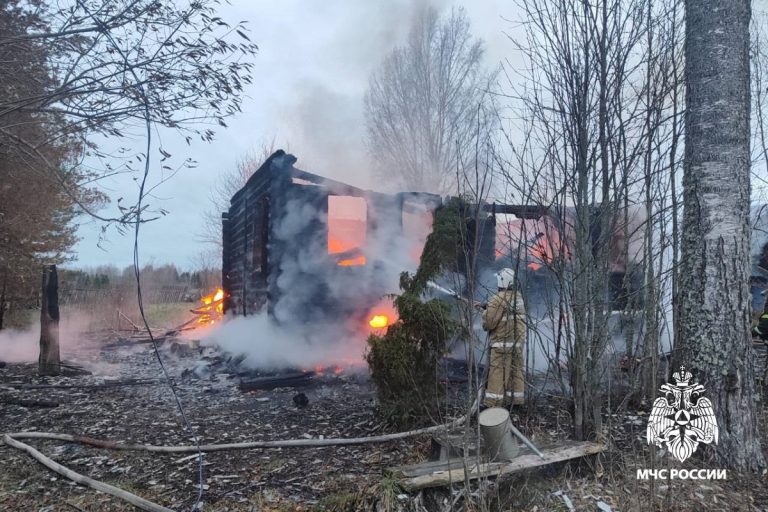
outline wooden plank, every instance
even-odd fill
[[[520,456],[508,463],[469,464],[466,474],[464,468],[459,468],[441,471],[436,471],[429,474],[404,479],[399,483],[407,492],[432,487],[443,486],[463,482],[465,478],[474,479],[499,476],[594,454],[605,451],[606,445],[589,442],[582,442],[543,450],[545,459],[533,454]]]
[[[463,467],[465,461],[461,458],[453,458],[448,460],[428,461],[411,465],[390,467],[386,470],[388,474],[396,478],[410,478],[418,476],[426,475],[441,471],[447,471]],[[471,458],[467,460],[473,460]]]
[[[447,471],[459,468],[464,468],[466,464],[472,466],[476,465],[478,459],[476,453],[471,453],[466,459],[462,457],[452,457],[447,460],[437,460],[427,461],[410,465],[398,466],[389,468],[385,471],[390,475],[396,478],[409,478],[426,475],[441,471]],[[522,446],[520,450],[519,456],[533,454],[529,448]],[[502,468],[507,462],[490,463],[489,466]]]

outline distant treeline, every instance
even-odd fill
[[[59,298],[62,306],[79,309],[85,308],[91,313],[111,319],[117,310],[132,315],[137,309],[137,291],[135,274],[132,265],[121,269],[112,264],[82,269],[59,268]],[[221,270],[216,268],[205,268],[198,270],[179,270],[173,263],[159,266],[147,265],[141,269],[142,295],[144,304],[166,304],[182,302],[196,302],[203,296],[213,292],[220,284]],[[40,283],[29,280],[24,286],[16,288],[6,288],[4,296],[0,302],[0,328],[26,323],[31,310],[38,309],[40,302]]]
[[[186,287],[193,290],[198,290],[203,294],[208,293],[220,284],[221,272],[219,268],[205,268],[201,270],[185,270],[181,271],[173,264],[166,264],[161,266],[145,265],[141,270],[142,288],[148,290],[161,287]],[[60,274],[60,288],[72,290],[92,290],[119,287],[135,288],[136,280],[133,265],[121,269],[113,265],[102,265],[96,267],[81,269],[61,269]]]

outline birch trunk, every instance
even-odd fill
[[[685,115],[685,134],[686,140],[683,185],[684,204],[680,286],[681,344],[677,356],[677,365],[683,364],[698,371],[697,378],[705,387],[713,405],[720,429],[720,440],[714,451],[716,462],[735,468],[756,469],[764,465],[757,428],[751,366],[749,268],[750,229],[749,221],[750,187],[750,88],[749,48],[750,0],[686,0],[687,19],[685,49],[687,88],[687,109]]]

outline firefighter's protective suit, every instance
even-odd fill
[[[490,350],[489,372],[484,404],[489,407],[506,406],[510,404],[519,405],[524,404],[524,369],[523,352],[525,340],[525,308],[521,294],[516,290],[514,270],[502,269],[497,275],[499,291],[490,299],[482,315],[483,327],[489,334]]]
[[[763,342],[768,343],[768,311],[764,311],[758,319],[757,324],[752,327],[752,336],[760,338]]]

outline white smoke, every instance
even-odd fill
[[[23,362],[30,362],[36,360],[39,353],[39,325],[35,329],[20,331],[22,330],[6,329],[0,332],[0,361],[12,363]]]
[[[272,244],[287,243],[287,248],[276,262],[278,276],[273,285],[278,291],[275,303],[271,304],[273,316],[269,316],[266,311],[254,316],[228,318],[209,332],[202,340],[203,345],[217,345],[228,352],[245,355],[244,365],[260,368],[331,366],[353,366],[362,364],[366,338],[372,331],[368,324],[371,314],[382,312],[393,318],[394,310],[387,295],[399,292],[399,277],[402,271],[415,271],[419,262],[413,248],[423,243],[426,233],[416,230],[411,237],[402,235],[400,212],[395,201],[375,219],[365,218],[366,241],[360,248],[366,253],[366,265],[336,266],[328,252],[327,233],[324,228],[328,222],[327,214],[303,199],[291,199],[286,203],[283,217],[273,221]],[[366,215],[376,215],[369,203]]]
[[[0,361],[11,363],[33,362],[38,360],[39,354],[40,326],[39,321],[34,321],[30,328],[24,330],[12,329],[3,329],[0,333]],[[59,338],[61,358],[63,359],[84,347],[83,334],[89,331],[91,320],[87,314],[79,312],[70,312],[62,311],[59,327]]]
[[[345,337],[329,339],[342,333],[318,329],[314,329],[310,326],[298,326],[294,328],[279,326],[264,313],[254,316],[230,318],[212,330],[203,341],[203,345],[217,345],[225,351],[233,354],[246,356],[242,364],[251,368],[273,368],[277,369],[290,368],[307,369],[319,366],[331,366],[354,367],[362,364],[364,345],[361,340],[353,337]]]

